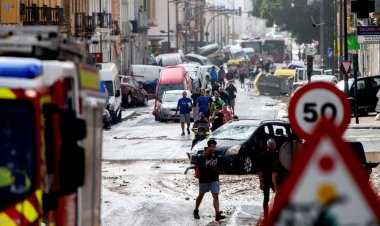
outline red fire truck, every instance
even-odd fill
[[[100,204],[102,128],[102,111],[106,99],[99,91],[99,78],[98,71],[85,63],[83,45],[69,39],[65,39],[59,35],[57,28],[51,27],[38,28],[30,27],[0,27],[0,226],[37,225],[100,225]]]

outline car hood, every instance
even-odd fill
[[[176,108],[177,107],[177,103],[175,102],[165,102],[161,104],[161,107],[164,108]]]
[[[216,143],[217,141],[216,150],[218,154],[220,154],[225,151],[229,148],[237,145],[241,145],[243,142],[244,144],[244,140],[230,140],[224,139],[226,140],[215,139]],[[207,147],[207,143],[208,139],[206,139],[196,144],[193,149],[193,154],[195,154],[199,152],[204,150],[204,147]]]

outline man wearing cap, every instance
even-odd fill
[[[266,145],[266,149],[260,156],[260,158],[258,164],[259,170],[260,188],[263,191],[264,195],[263,205],[264,213],[264,217],[268,217],[268,205],[270,198],[270,190],[271,188],[273,192],[274,191],[274,187],[272,181],[272,175],[275,163],[279,160],[279,153],[276,148],[276,142],[274,138],[269,138],[267,141]]]

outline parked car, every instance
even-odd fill
[[[148,65],[131,65],[130,70],[130,76],[134,78],[139,82],[143,82],[142,83],[144,89],[148,94],[148,98],[151,99],[153,98],[156,90],[157,81],[159,77],[162,66]]]
[[[156,80],[159,78],[160,70],[161,72],[161,68],[160,66],[150,65],[131,65],[130,68],[130,73],[129,75],[138,81],[145,82],[145,81]]]
[[[212,66],[215,66],[215,68],[218,74],[219,70],[219,67],[214,65],[201,65],[200,68],[202,75],[203,76],[201,80],[202,88],[208,88],[208,84],[211,80],[210,72],[212,68]]]
[[[378,99],[377,94],[380,88],[380,75],[375,75],[377,76],[373,76],[359,77],[357,79],[357,97],[358,109],[359,113],[364,114],[370,112],[374,112],[377,104]],[[354,109],[354,79],[350,78],[348,81],[349,93],[348,95],[351,102],[352,109]],[[339,81],[336,87],[344,93],[344,80]]]
[[[377,104],[375,110],[376,112],[380,113],[380,88],[376,95],[377,99]]]
[[[288,122],[277,120],[263,120],[240,119],[235,121],[232,121],[220,127],[211,134],[209,138],[202,141],[195,145],[189,155],[192,157],[201,155],[207,145],[207,141],[210,139],[216,140],[217,144],[216,154],[221,165],[221,170],[224,171],[236,169],[245,173],[249,173],[256,170],[259,157],[262,152],[266,150],[266,141],[272,137],[276,139],[278,149],[287,141],[298,138],[292,131]]]
[[[121,82],[122,102],[122,106],[125,108],[130,106],[133,104],[142,104],[146,106],[148,103],[148,93],[143,89],[142,84],[143,83],[139,82],[135,79],[130,76],[127,76],[121,75]]]
[[[177,66],[181,66],[185,68],[185,69],[188,73],[192,81],[192,88],[191,92],[195,92],[196,87],[202,87],[202,81],[204,80],[204,76],[202,72],[201,73],[200,65],[197,63],[192,62],[192,63],[181,64]]]
[[[166,67],[162,68],[155,95],[155,101],[153,110],[152,114],[155,116],[155,120],[158,120],[158,114],[157,109],[159,101],[162,100],[163,93],[166,91],[173,90],[187,90],[191,91],[192,89],[192,82],[190,78],[189,74],[185,69],[184,67],[180,66],[169,66],[171,67]]]
[[[184,58],[188,60],[190,62],[195,62],[200,64],[201,65],[211,65],[213,64],[208,58],[198,54],[186,54]]]
[[[172,90],[168,91],[165,91],[161,100],[159,101],[157,109],[158,115],[158,121],[163,121],[171,119],[172,120],[179,120],[179,111],[176,116],[176,113],[175,115],[177,104],[179,99],[182,98],[182,94],[184,90]],[[191,92],[187,90],[186,89],[187,94],[187,98],[191,96]],[[192,118],[192,114],[190,113],[190,114]]]
[[[106,108],[110,114],[112,123],[115,124],[121,120],[122,103],[121,92],[121,86],[120,82],[119,73],[116,64],[112,63],[100,63],[96,65],[99,70],[100,78],[100,88],[101,92],[105,92],[107,97],[107,101]]]
[[[164,67],[167,66],[174,66],[180,64],[184,62],[184,59],[180,53],[169,53],[165,54],[161,54],[156,57],[156,61],[158,66]]]

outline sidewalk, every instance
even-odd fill
[[[124,110],[126,109],[122,110],[122,121],[126,120],[134,116],[135,114],[136,116],[136,111],[130,110],[128,109]]]

